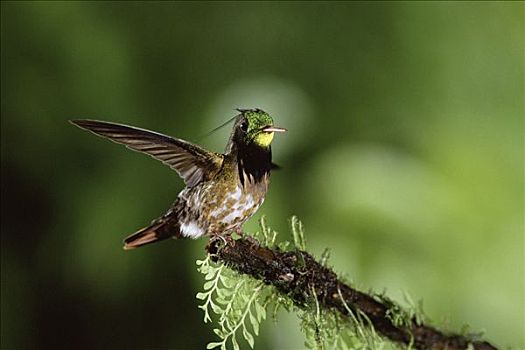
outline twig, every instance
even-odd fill
[[[308,302],[309,294],[314,289],[321,308],[334,309],[346,316],[350,316],[350,312],[365,315],[378,333],[396,343],[410,345],[416,349],[437,349],[450,350],[471,348],[482,350],[493,350],[497,348],[485,341],[473,340],[465,336],[456,334],[447,334],[432,327],[418,322],[414,317],[409,324],[404,326],[395,325],[387,313],[391,307],[387,302],[357,290],[340,281],[335,273],[315,260],[311,255],[304,251],[283,251],[260,246],[254,238],[223,241],[219,238],[212,238],[207,247],[207,251],[215,261],[221,261],[231,268],[241,273],[249,275],[275,287],[278,291],[290,297],[298,307],[305,307]]]

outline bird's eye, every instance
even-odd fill
[[[241,123],[240,128],[243,132],[247,132],[248,128],[248,124],[246,122],[242,122],[244,123]]]

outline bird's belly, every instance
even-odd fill
[[[181,236],[192,238],[197,238],[206,234],[221,234],[228,233],[238,228],[252,216],[253,216],[264,201],[266,187],[247,190],[238,186],[233,189],[227,189],[224,191],[218,191],[212,186],[208,186],[204,185],[186,189],[179,194],[177,205],[178,218]]]
[[[256,193],[244,193],[238,186],[236,190],[228,194],[221,200],[217,201],[214,208],[210,212],[208,216],[209,227],[208,232],[218,234],[233,230],[240,226],[252,216],[253,216],[264,200],[264,196]]]

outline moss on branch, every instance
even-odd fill
[[[395,318],[396,305],[386,298],[361,292],[342,282],[332,270],[317,261],[308,253],[300,248],[304,248],[304,242],[294,235],[296,249],[286,250],[274,246],[270,247],[261,245],[254,237],[226,240],[217,236],[211,239],[207,248],[212,260],[222,263],[239,273],[247,275],[274,287],[280,294],[288,297],[299,308],[308,309],[314,300],[317,307],[326,310],[334,310],[345,318],[358,316],[365,319],[377,333],[393,342],[417,349],[445,349],[450,350],[465,349],[493,350],[497,348],[485,341],[457,334],[450,334],[425,324],[414,315],[407,317]]]

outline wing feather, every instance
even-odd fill
[[[125,145],[129,149],[140,152],[145,153],[167,165],[177,172],[183,179],[187,186],[193,186],[202,181],[208,179],[221,169],[223,158],[221,154],[210,152],[192,143],[155,132],[143,129],[115,123],[93,120],[82,119],[84,120],[72,120],[71,123],[81,128],[89,131],[99,136],[109,139],[114,142]]]

